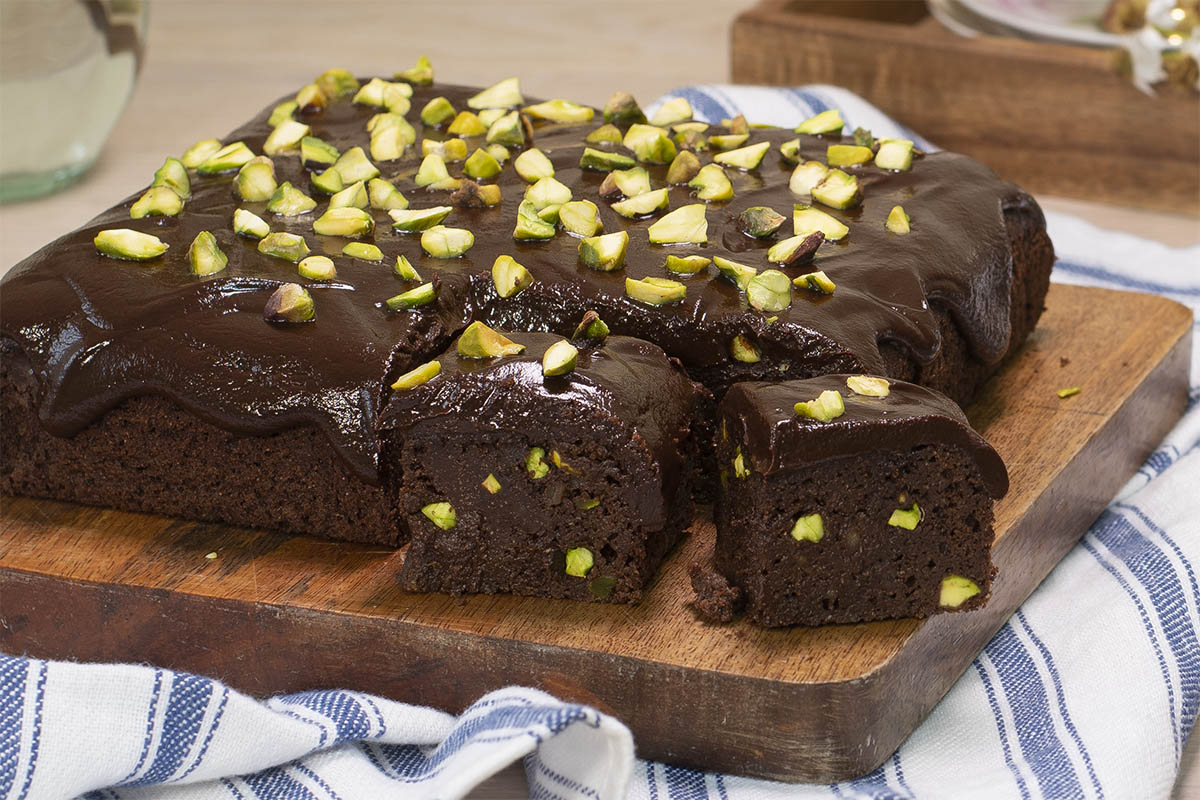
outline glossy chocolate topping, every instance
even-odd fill
[[[974,431],[958,406],[937,392],[906,382],[891,380],[887,398],[862,396],[848,389],[845,374],[833,374],[810,379],[779,383],[745,382],[734,385],[722,401],[721,414],[730,436],[740,444],[752,472],[768,473],[799,468],[825,459],[860,454],[880,450],[905,450],[920,444],[943,444],[962,448],[973,458],[990,493],[1000,499],[1008,490],[1008,473],[998,453]],[[797,415],[793,409],[797,402],[813,400],[826,390],[840,392],[846,413],[826,423]]]

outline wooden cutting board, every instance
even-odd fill
[[[707,518],[698,521],[689,540],[672,555],[642,605],[631,607],[487,596],[464,598],[404,594],[394,580],[403,556],[399,552],[37,500],[4,498],[0,519],[0,650],[47,658],[140,661],[212,675],[254,695],[328,687],[352,688],[458,712],[488,690],[514,683],[532,685],[614,714],[632,727],[640,756],[705,769],[786,780],[827,781],[855,777],[877,766],[897,748],[964,671],[978,651],[1069,549],[1180,416],[1186,404],[1192,315],[1184,306],[1149,295],[1054,285],[1042,323],[1017,357],[990,383],[970,412],[971,420],[998,449],[1011,471],[1011,491],[997,506],[996,581],[991,601],[981,610],[932,618],[808,629],[760,630],[741,622],[725,626],[702,625],[685,606],[691,595],[685,568],[712,547],[713,529]],[[1078,385],[1082,393],[1061,401],[1055,390]]]

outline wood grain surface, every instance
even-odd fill
[[[614,714],[632,727],[642,757],[734,773],[791,780],[827,781],[853,777],[874,768],[903,741],[969,664],[978,650],[1060,559],[1181,414],[1185,403],[1191,312],[1157,296],[1053,285],[1044,319],[1024,348],[969,411],[972,421],[997,448],[1010,469],[1012,489],[997,506],[996,580],[991,601],[979,611],[931,618],[810,629],[762,630],[741,622],[725,626],[702,625],[690,612],[686,567],[712,547],[713,526],[704,518],[667,563],[641,606],[627,607],[508,597],[407,595],[395,583],[402,552],[28,499],[6,499],[0,515],[0,650],[53,658],[141,661],[212,675],[255,695],[339,686],[458,711],[490,689],[513,683],[534,685]],[[1060,401],[1054,390],[1076,384],[1082,394]]]

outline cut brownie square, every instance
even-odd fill
[[[1007,472],[999,456],[971,427],[955,403],[935,392],[912,384],[867,376],[832,375],[783,383],[741,383],[730,389],[720,406],[717,455],[722,471],[716,514],[715,571],[742,595],[749,620],[764,626],[815,625],[931,615],[941,610],[974,608],[986,600],[992,575],[993,500],[1007,493]],[[708,595],[727,588],[710,576],[694,576],[700,610],[721,606]]]
[[[654,344],[619,336],[571,343],[545,332],[500,334],[477,322],[470,326],[455,345],[419,373],[401,379],[382,416],[383,460],[402,521],[412,536],[399,579],[407,590],[456,593],[504,593],[614,602],[637,602],[660,562],[691,522],[692,424],[702,390]]]

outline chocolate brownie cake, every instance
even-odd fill
[[[509,593],[619,602],[636,601],[663,557],[692,520],[690,454],[695,448],[691,427],[700,393],[680,367],[649,342],[624,336],[569,341],[548,333],[495,333],[476,321],[456,344],[403,385],[425,381],[394,393],[380,419],[384,462],[390,466],[389,488],[399,499],[400,518],[412,537],[401,575],[402,585],[413,591]]]
[[[1000,457],[971,427],[957,405],[935,392],[909,383],[870,376],[830,375],[781,383],[743,382],[730,389],[720,405],[717,455],[723,471],[716,512],[715,573],[703,569],[692,574],[702,614],[727,622],[738,592],[750,619],[763,626],[812,625],[903,617],[926,617],[940,610],[970,609],[985,602],[992,574],[993,501],[1007,493],[1008,475]]]

